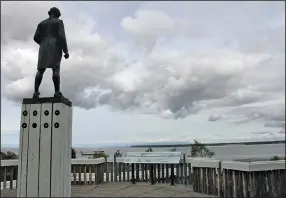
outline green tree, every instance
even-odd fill
[[[72,159],[76,159],[76,150],[73,148],[71,148],[71,157]]]
[[[176,152],[177,148],[175,147],[173,148],[171,148],[170,151],[172,152]]]
[[[17,156],[14,152],[8,151],[5,153],[6,152],[1,152],[0,156],[1,154],[0,158],[1,156],[1,160],[7,160],[14,159],[18,159],[18,154]]]
[[[115,157],[122,157],[122,152],[121,154],[120,150],[118,150],[114,153]]]
[[[0,155],[1,159],[2,160],[6,159],[6,153],[1,151]]]
[[[104,157],[105,159],[110,156],[104,152],[98,151],[94,151],[93,156],[90,158],[94,159]]]
[[[149,148],[144,152],[153,152],[153,150],[150,146],[150,148]]]
[[[210,158],[214,156],[215,154],[215,153],[209,150],[206,146],[206,145],[201,143],[196,140],[194,140],[194,144],[191,145],[191,155],[189,156],[194,157],[208,157]]]
[[[271,161],[282,160],[284,159],[285,161],[285,157],[283,158],[276,155],[270,159]]]

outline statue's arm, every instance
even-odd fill
[[[38,44],[40,45],[41,41],[40,27],[40,25],[38,25],[36,31],[34,35],[34,41]]]
[[[64,26],[64,24],[62,20],[60,20],[59,25],[59,34],[58,34],[62,45],[62,49],[65,54],[69,53],[68,52],[68,50],[66,38]]]

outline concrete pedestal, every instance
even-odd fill
[[[59,97],[60,98],[43,98],[35,99],[27,98],[23,99],[21,114],[21,124],[19,150],[18,180],[17,187],[17,197],[71,197],[71,151],[72,129],[72,103],[67,99]]]

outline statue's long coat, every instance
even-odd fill
[[[38,69],[52,68],[53,69],[59,69],[62,57],[62,50],[64,53],[68,53],[67,45],[64,27],[63,21],[57,18],[49,18],[45,20],[38,24],[37,29],[34,36],[34,41],[40,45],[38,59],[38,66],[37,64]]]

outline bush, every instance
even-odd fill
[[[176,152],[177,148],[175,147],[169,150],[172,152]]]
[[[210,158],[214,156],[215,154],[216,153],[211,151],[206,147],[207,146],[201,143],[196,140],[194,140],[194,144],[191,145],[191,155],[189,156],[194,157],[208,157]]]
[[[14,153],[10,151],[7,151],[7,153],[3,152],[0,153],[1,160],[18,159],[18,155],[17,155]]]
[[[71,148],[71,157],[72,159],[76,159],[76,150],[73,148]]]
[[[282,158],[276,155],[269,160],[273,161],[280,160],[285,160],[285,156],[284,158]]]
[[[94,153],[92,157],[90,158],[94,159],[104,157],[105,159],[110,156],[104,152],[102,152],[94,151]]]
[[[117,150],[114,154],[115,157],[122,157],[122,152],[121,154],[120,150]]]

